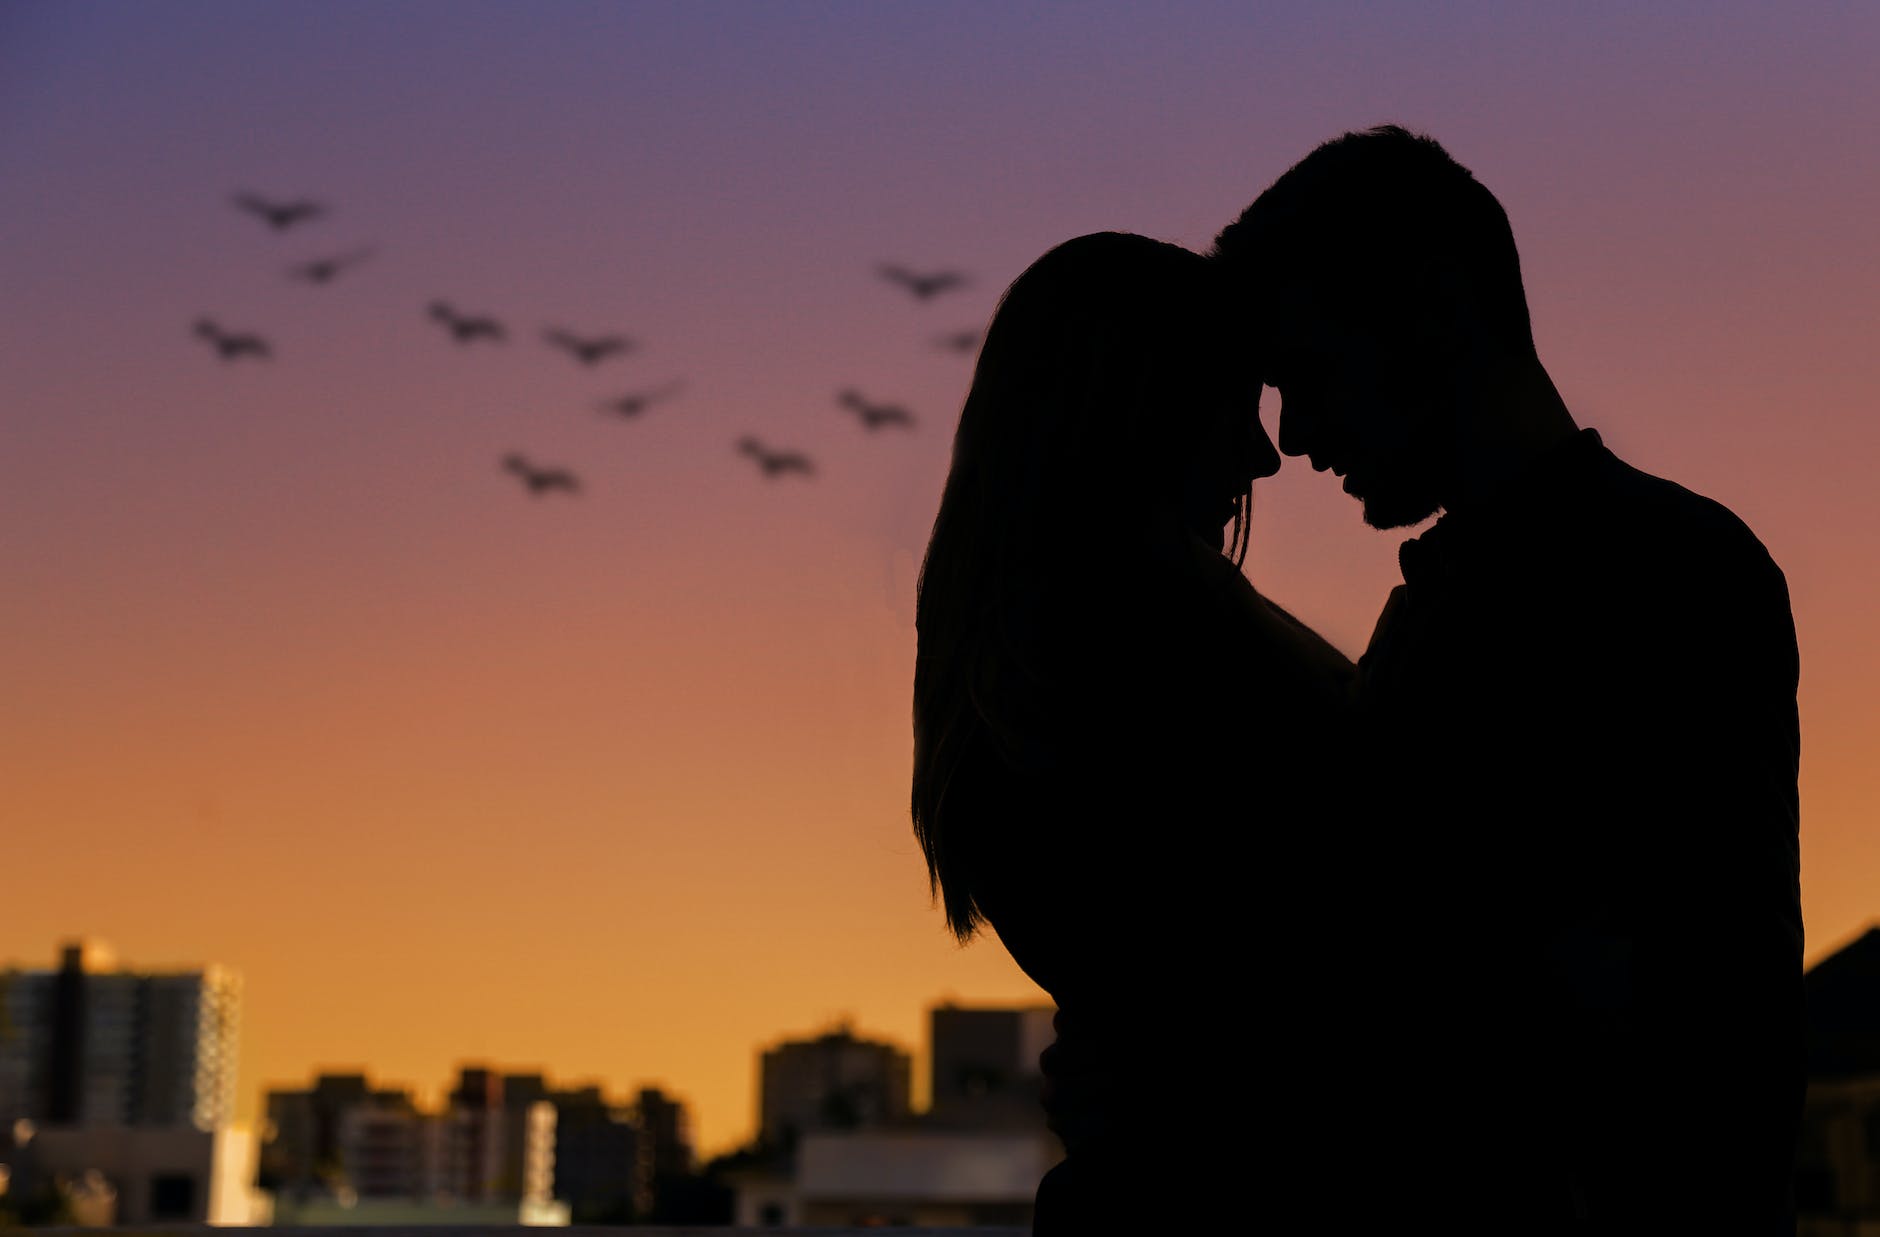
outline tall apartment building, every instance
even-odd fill
[[[58,969],[0,971],[0,1124],[23,1119],[48,1127],[109,1126],[216,1129],[232,1122],[237,1076],[241,984],[239,976],[220,965],[173,973],[138,973],[119,969],[107,949],[92,942],[64,945]]]
[[[11,1136],[0,1150],[12,1188],[38,1196],[64,1182],[83,1182],[85,1223],[248,1223],[252,1216],[253,1135],[233,1127],[241,990],[239,976],[220,966],[166,973],[142,973],[120,968],[107,949],[95,943],[65,944],[57,969],[0,971],[0,1131]]]
[[[762,1054],[759,1126],[762,1139],[773,1146],[788,1147],[809,1131],[856,1128],[900,1121],[908,1117],[911,1107],[911,1057],[906,1051],[890,1043],[860,1039],[845,1025],[809,1040],[785,1041]]]

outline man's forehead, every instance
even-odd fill
[[[1306,331],[1323,328],[1333,314],[1335,298],[1323,280],[1297,279],[1273,279],[1257,298],[1261,316],[1265,319],[1269,330]]]
[[[1326,287],[1306,283],[1276,284],[1263,302],[1259,328],[1263,349],[1278,363],[1302,364],[1330,361],[1361,343],[1359,322]]]

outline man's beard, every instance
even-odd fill
[[[1436,514],[1443,506],[1442,494],[1449,461],[1425,446],[1403,452],[1380,471],[1382,476],[1372,476],[1364,492],[1358,495],[1363,505],[1363,517],[1367,525],[1380,530],[1403,528],[1420,523]]]
[[[1402,406],[1399,413],[1408,432],[1383,458],[1373,460],[1364,477],[1364,487],[1356,496],[1362,501],[1365,524],[1381,530],[1402,528],[1424,522],[1444,507],[1444,496],[1450,493],[1456,462],[1454,458],[1453,403],[1425,401]],[[1435,375],[1423,380],[1431,388],[1438,385]]]
[[[1369,527],[1384,530],[1408,527],[1422,522],[1437,513],[1442,504],[1432,496],[1410,491],[1387,490],[1363,498],[1363,519]]]

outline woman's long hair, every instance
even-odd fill
[[[1222,274],[1210,261],[1181,247],[1130,234],[1100,233],[1069,240],[1045,254],[1008,287],[990,324],[956,431],[952,463],[917,585],[912,820],[950,929],[964,942],[983,918],[973,895],[971,830],[983,827],[982,804],[948,799],[970,762],[995,759],[1017,769],[1048,769],[1053,690],[1045,603],[1098,561],[1095,557],[1171,501],[1193,439],[1175,418],[1197,410],[1181,388],[1185,373],[1233,343]],[[1245,554],[1250,493],[1237,500],[1231,544],[1237,564]]]

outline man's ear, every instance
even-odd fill
[[[1424,314],[1420,317],[1427,352],[1432,358],[1450,364],[1464,363],[1481,355],[1492,335],[1482,309],[1482,301],[1473,282],[1458,265],[1438,260],[1431,263],[1423,283],[1426,301]]]

